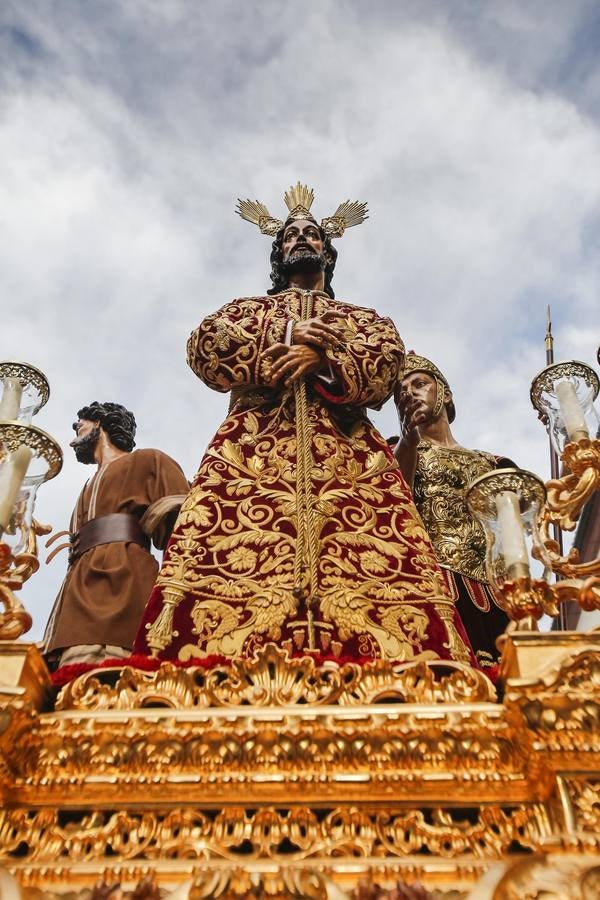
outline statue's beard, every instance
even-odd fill
[[[317,273],[325,270],[327,262],[325,255],[309,249],[301,249],[290,254],[282,263],[282,267],[283,273],[287,276],[300,273]]]
[[[95,450],[100,437],[100,427],[98,426],[83,437],[74,439],[71,445],[75,453],[76,458],[80,463],[87,464],[93,464],[96,462],[95,457]]]

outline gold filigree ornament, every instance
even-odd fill
[[[12,555],[8,546],[0,542],[0,601],[4,606],[4,610],[0,615],[0,640],[15,640],[31,629],[33,619],[13,591],[22,589],[23,584],[39,569],[39,562],[37,544],[37,537],[47,534],[51,531],[51,527],[42,525],[34,520],[28,536],[28,544],[25,551],[16,556]]]
[[[367,203],[347,200],[340,204],[332,215],[321,220],[321,227],[328,237],[332,239],[341,237],[347,228],[360,224],[368,218]],[[249,199],[244,200],[238,199],[236,211],[243,219],[258,226],[262,234],[274,237],[284,225],[286,221],[272,217],[265,205],[257,200],[253,201]],[[314,198],[313,190],[298,182],[295,186],[291,186],[284,196],[285,203],[289,211],[287,219],[313,219],[311,208]]]
[[[32,623],[32,618],[14,594],[39,568],[37,537],[49,533],[51,528],[29,520],[31,509],[28,513],[24,501],[16,505],[11,519],[4,532],[4,541],[0,542],[0,601],[5,609],[0,615],[0,640],[14,640],[28,631]],[[33,453],[33,459],[28,470],[34,469],[34,473],[25,477],[24,484],[30,481],[34,492],[37,484],[52,479],[59,473],[62,466],[62,451],[57,442],[48,434],[35,426],[11,420],[0,422],[0,446],[2,454],[12,453],[20,447],[27,446]],[[43,396],[43,383],[39,387]],[[11,544],[6,538],[13,539]]]
[[[94,671],[78,677],[63,688],[56,702],[56,710],[102,710],[131,709],[160,706],[178,709],[247,706],[331,705],[352,706],[368,703],[402,703],[495,702],[495,688],[483,673],[461,663],[424,661],[396,664],[380,660],[365,664],[325,662],[319,666],[312,657],[293,658],[273,644],[268,644],[256,652],[254,659],[235,659],[230,666],[180,668],[164,662],[156,672],[144,672],[131,668]]]
[[[527,859],[520,860],[510,865],[495,887],[493,893],[488,895],[493,900],[542,900],[596,900],[600,894],[600,867],[597,856],[588,856],[551,854],[549,855],[535,855]]]
[[[562,561],[557,553],[558,547],[549,537],[548,530],[552,524],[558,524],[562,530],[571,531],[575,529],[578,518],[585,504],[600,487],[600,440],[584,438],[576,442],[571,442],[566,445],[561,457],[567,472],[561,478],[548,480],[547,485],[547,502],[544,510],[542,526],[545,545],[550,552],[554,563],[552,568],[560,574],[568,575],[576,572],[583,574],[600,573],[600,561],[596,560],[574,569],[572,564],[578,563],[578,552],[572,553]]]
[[[600,558],[581,563],[578,548],[572,547],[566,555],[561,555],[559,545],[549,532],[554,524],[567,531],[574,531],[578,518],[585,504],[600,487],[600,440],[584,438],[565,445],[561,458],[567,473],[560,478],[547,481],[547,501],[542,513],[540,532],[542,545],[538,552],[561,579],[551,587],[557,604],[566,601],[576,601],[584,611],[600,610]]]
[[[243,867],[233,869],[210,871],[202,871],[196,875],[188,895],[191,900],[200,900],[218,898],[222,900],[242,900],[242,898],[263,898],[271,900],[326,900],[330,897],[324,876],[308,869],[280,868],[275,871],[260,873],[250,873]]]
[[[0,361],[0,381],[7,378],[16,379],[20,382],[22,393],[21,405],[23,409],[19,419],[25,418],[28,420],[40,410],[48,401],[50,394],[50,389],[48,381],[44,373],[32,365],[14,361]]]
[[[547,501],[541,517],[538,554],[560,579],[552,588],[557,602],[574,600],[586,611],[600,610],[600,558],[581,563],[578,549],[574,547],[565,555],[561,555],[561,548],[550,532],[556,527],[566,531],[573,531],[585,504],[600,487],[600,440],[589,435],[597,430],[598,417],[592,403],[600,391],[600,380],[594,370],[580,361],[567,361],[548,366],[534,378],[531,388],[531,401],[543,421],[547,423],[552,442],[563,463],[563,476],[547,482]],[[564,396],[564,390],[572,397]]]
[[[15,421],[0,422],[0,441],[5,452],[13,452],[21,446],[27,446],[33,451],[34,457],[45,463],[43,481],[49,481],[61,472],[63,461],[62,451],[57,441],[44,431],[36,426]]]
[[[562,382],[570,382],[578,401],[591,409],[593,401],[600,392],[600,380],[594,370],[585,363],[575,360],[550,364],[537,374],[531,383],[530,398],[533,406],[541,420],[548,424],[550,437],[556,449],[560,451],[560,442],[566,438],[573,441],[589,435],[586,422],[582,420],[570,436],[556,387]]]
[[[600,558],[581,563],[578,548],[572,547],[566,555],[561,555],[560,546],[550,532],[554,525],[566,531],[573,531],[584,506],[600,487],[600,440],[583,436],[567,442],[561,453],[565,474],[542,485],[537,477],[522,470],[497,470],[474,480],[467,495],[469,510],[485,525],[484,519],[492,520],[496,497],[503,491],[512,491],[520,497],[521,509],[536,502],[540,511],[531,531],[533,542],[531,555],[545,564],[546,574],[553,572],[559,579],[555,583],[530,577],[527,564],[519,573],[496,572],[497,588],[509,617],[525,628],[533,627],[533,620],[544,614],[555,616],[561,603],[575,600],[584,611],[600,610]],[[551,369],[559,372],[560,376],[570,375],[577,364],[564,363],[549,367],[537,377],[532,388],[532,400],[538,411],[543,412],[544,408],[540,398],[543,392],[549,389],[546,383]],[[494,541],[488,536],[486,567],[491,571],[493,567]],[[589,390],[597,392],[597,381],[590,378]]]
[[[0,810],[0,836],[5,859],[23,858],[26,843],[28,863],[49,864],[58,857],[64,862],[92,862],[111,857],[119,861],[160,859],[163,854],[172,860],[194,859],[240,861],[271,860],[280,864],[318,859],[325,845],[334,856],[395,859],[425,853],[450,860],[469,852],[477,858],[500,859],[514,841],[531,850],[539,846],[545,835],[545,816],[535,803],[505,807],[494,804],[483,806],[475,816],[456,809],[440,807],[424,810],[409,807],[395,810],[341,806],[328,811],[317,811],[305,806],[283,810],[270,807],[250,811],[241,807],[226,807],[213,813],[192,808],[181,808],[158,812],[117,810],[73,811],[65,828],[59,815],[53,810]]]
[[[600,682],[600,658],[597,645],[591,644],[588,648],[549,664],[540,674],[508,678],[503,702],[512,716],[516,711],[521,716],[538,750],[546,754],[559,753],[575,754],[581,769],[590,768],[597,773],[600,748],[597,737],[600,720],[599,686]],[[594,835],[595,845],[599,844],[598,830],[591,827],[589,822],[579,825],[579,831],[587,830]],[[600,803],[600,794],[597,790],[595,803]]]
[[[487,527],[486,569],[498,595],[502,606],[511,620],[518,623],[518,627],[527,630],[535,628],[535,621],[545,614],[553,616],[557,614],[555,588],[542,578],[531,578],[528,564],[521,564],[512,572],[493,558],[497,537],[491,536]],[[540,509],[546,498],[545,486],[537,476],[525,470],[514,468],[505,468],[486,473],[473,480],[467,492],[466,501],[469,510],[484,526],[496,517],[496,498],[503,492],[511,491],[519,498],[520,509]],[[502,561],[502,553],[496,559]]]

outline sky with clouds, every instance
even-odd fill
[[[260,198],[280,218],[284,190],[299,179],[315,188],[314,213],[324,218],[346,197],[369,201],[370,219],[341,239],[334,285],[337,296],[392,316],[407,346],[435,359],[453,386],[457,410],[455,436],[466,445],[503,453],[547,478],[547,439],[528,402],[531,379],[543,366],[546,305],[551,303],[557,359],[576,358],[593,364],[600,337],[600,8],[596,0],[305,0],[302,4],[265,0],[4,0],[0,6],[0,282],[2,294],[1,358],[29,361],[47,373],[52,397],[35,422],[58,439],[65,451],[64,470],[38,494],[37,517],[59,529],[66,527],[74,500],[89,471],[75,462],[68,447],[75,411],[93,399],[122,401],[138,418],[138,446],[156,446],[177,458],[190,478],[226,409],[226,398],[205,388],[185,366],[185,339],[203,316],[234,297],[262,293],[268,285],[269,240],[234,214],[236,197]],[[66,565],[64,553],[28,583],[22,597],[35,618],[32,639],[39,638]],[[391,403],[373,416],[384,433],[397,433],[396,411]]]

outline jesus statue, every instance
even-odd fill
[[[311,212],[313,192],[299,183],[286,193],[287,219],[275,220],[259,202],[240,201],[238,212],[274,239],[271,254],[271,288],[266,295],[234,300],[205,318],[188,339],[188,365],[209,388],[231,395],[229,413],[208,447],[168,543],[162,568],[146,608],[134,649],[158,658],[185,661],[213,656],[246,657],[270,641],[293,653],[345,659],[381,658],[398,661],[443,659],[475,663],[471,648],[407,485],[386,442],[367,417],[367,407],[377,409],[390,397],[404,369],[404,347],[393,323],[370,309],[334,299],[332,281],[337,255],[331,241],[366,218],[366,205],[347,201],[319,225]]]

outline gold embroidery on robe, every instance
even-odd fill
[[[235,390],[235,402],[207,451],[178,519],[135,649],[182,660],[215,654],[231,657],[250,652],[271,639],[298,651],[404,659],[429,658],[470,659],[466,638],[409,491],[386,444],[365,414],[365,406],[378,407],[388,398],[403,368],[404,348],[392,322],[369,310],[333,300],[324,294],[287,291],[279,295],[235,301],[204,320],[188,342],[188,362],[207,385],[221,391]],[[287,322],[325,314],[336,313],[335,327],[344,333],[344,346],[327,352],[333,378],[311,376],[294,388],[272,388],[267,382],[270,367],[260,358],[263,348],[284,338]],[[165,643],[164,595],[175,590],[180,598],[169,615],[170,641]]]

